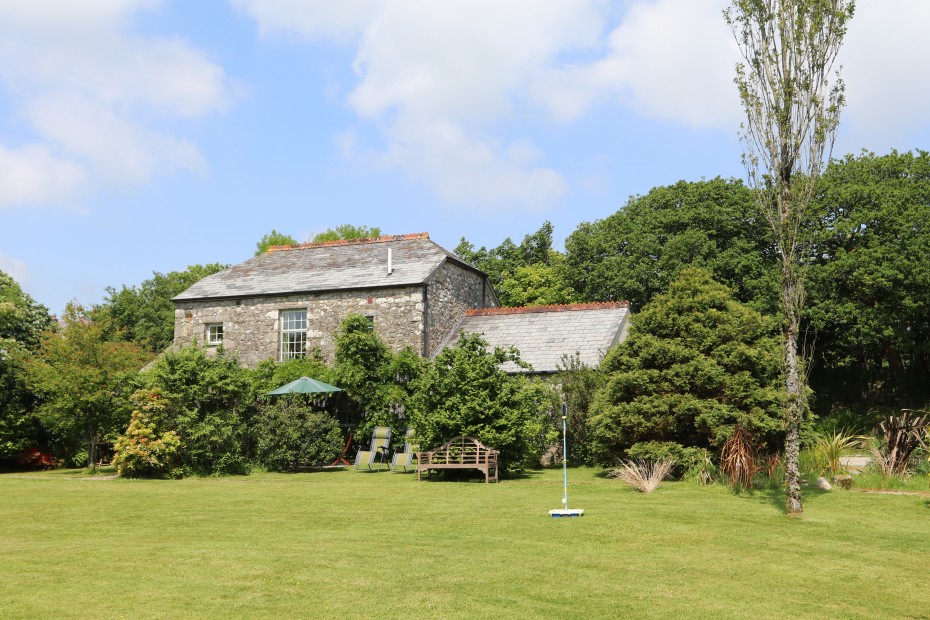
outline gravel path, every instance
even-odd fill
[[[872,457],[868,456],[851,456],[847,457],[841,457],[840,460],[841,465],[852,474],[857,474],[862,472],[872,461]]]

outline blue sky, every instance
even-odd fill
[[[462,235],[477,245],[497,245],[508,235],[518,240],[550,219],[559,244],[580,222],[603,218],[654,186],[721,175],[743,177],[737,133],[742,116],[731,77],[738,52],[720,16],[724,0],[199,0],[195,2],[144,0],[0,0],[0,267],[55,313],[71,298],[88,305],[102,301],[105,286],[136,285],[153,274],[210,262],[237,263],[252,255],[256,241],[273,228],[299,239],[343,223],[380,227],[387,234],[428,231],[433,239],[451,250]],[[868,149],[880,153],[930,147],[930,4],[924,0],[860,0],[842,55],[848,102],[834,155]]]

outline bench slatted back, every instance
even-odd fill
[[[421,454],[425,456],[425,461],[434,464],[473,464],[477,465],[496,464],[498,452],[487,447],[477,440],[470,437],[457,437],[434,450]]]

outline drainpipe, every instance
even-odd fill
[[[429,352],[428,348],[429,338],[429,319],[428,284],[423,284],[423,320],[422,343],[422,358],[428,358]]]

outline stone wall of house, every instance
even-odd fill
[[[427,285],[427,314],[426,318],[427,332],[426,355],[433,356],[441,344],[461,320],[466,310],[472,308],[497,306],[496,298],[487,282],[486,278],[473,271],[464,268],[450,261],[446,261],[431,276]]]
[[[421,285],[400,288],[266,297],[177,303],[175,311],[175,346],[187,345],[195,341],[206,342],[208,324],[223,323],[223,347],[238,352],[240,364],[252,368],[265,359],[279,359],[280,311],[307,309],[307,349],[319,347],[326,359],[333,361],[336,332],[342,320],[351,313],[374,317],[375,331],[394,352],[411,345],[419,353],[423,351],[424,328],[424,290]]]

